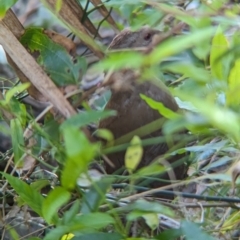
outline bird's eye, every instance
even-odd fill
[[[144,37],[144,41],[145,39],[147,41],[151,39],[151,33],[146,33]]]

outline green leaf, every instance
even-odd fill
[[[231,69],[228,80],[229,91],[227,93],[227,103],[231,105],[231,104],[238,105],[239,105],[240,101],[239,91],[240,89],[240,59],[236,60],[234,67]]]
[[[62,220],[63,225],[64,225],[70,222],[80,211],[80,201],[78,200],[76,200],[69,210],[65,212]]]
[[[133,69],[139,68],[143,63],[144,59],[143,55],[137,52],[122,51],[122,52],[109,53],[109,56],[95,65],[94,67],[96,70],[94,71],[100,71],[112,69],[110,70],[118,70],[125,67]],[[127,62],[126,60],[127,58]]]
[[[163,42],[158,46],[149,54],[145,57],[144,62],[146,65],[150,65],[156,64],[165,59],[165,58],[179,53],[186,49],[187,49],[191,47],[209,39],[210,39],[214,31],[214,27],[209,27],[207,28],[201,29],[197,31],[190,33],[187,35],[179,37],[170,38],[170,39]]]
[[[110,142],[114,140],[114,136],[111,131],[107,130],[109,129],[105,129],[101,128],[103,129],[97,129],[94,134],[94,136],[99,137],[97,138],[103,139],[110,143]]]
[[[93,144],[90,144],[84,133],[82,132],[77,128],[70,126],[63,128],[63,133],[65,142],[67,159],[62,173],[61,180],[62,186],[67,189],[72,189],[75,187],[77,180],[79,177],[81,173],[86,172],[88,165],[95,155],[97,149],[97,145]]]
[[[7,91],[5,98],[6,102],[6,103],[10,103],[9,102],[12,98],[13,96],[22,92],[26,90],[30,85],[30,83],[24,83],[19,85],[18,85],[14,87]]]
[[[42,204],[44,199],[42,195],[30,186],[21,180],[6,173],[2,173],[2,175],[6,178],[9,183],[18,194],[25,203],[34,211],[40,216],[42,216],[42,210],[41,212],[42,206]]]
[[[181,225],[181,229],[184,236],[185,235],[186,240],[193,240],[191,239],[198,240],[213,240],[214,238],[209,235],[202,230],[200,226],[196,224],[191,222],[183,221]]]
[[[140,199],[135,202],[125,207],[124,206],[124,210],[131,212],[131,211],[135,211],[141,214],[152,213],[160,213],[165,214],[170,216],[174,216],[174,212],[169,208],[157,202],[151,202],[141,199]],[[129,220],[133,220],[137,217],[142,216],[140,215],[136,216],[136,214],[133,219],[130,214],[128,217]]]
[[[143,149],[141,145],[141,140],[138,136],[134,136],[131,141],[130,144],[130,145],[127,149],[125,155],[125,166],[127,170],[131,173],[136,169],[140,162],[142,158],[143,153]]]
[[[79,71],[86,67],[86,63],[84,58],[79,57],[73,60],[72,58],[64,47],[58,44],[53,41],[45,34],[43,29],[35,28],[28,28],[22,36],[20,40],[23,45],[33,53],[37,56],[37,62],[42,66],[45,71],[55,83],[59,86],[65,86],[71,84],[77,84],[79,79]]]
[[[154,100],[151,98],[150,98],[143,94],[140,94],[140,96],[152,109],[157,110],[158,110],[160,114],[166,118],[171,119],[173,119],[179,117],[179,115],[168,108],[165,107],[162,102],[158,102]]]
[[[229,109],[224,108],[226,107],[217,106],[213,103],[209,101],[201,99],[196,98],[185,94],[175,90],[174,89],[174,93],[179,96],[182,100],[190,101],[195,107],[198,111],[198,112],[202,114],[210,124],[219,130],[227,134],[232,137],[235,141],[239,142],[240,140],[240,124],[239,126],[240,120],[239,115]]]
[[[221,27],[219,26],[213,39],[212,42],[211,50],[210,55],[210,63],[212,75],[216,78],[220,80],[224,80],[225,79],[224,68],[226,67],[221,57],[228,49],[228,42],[222,31]]]
[[[96,122],[105,118],[116,115],[116,111],[108,110],[102,111],[98,111],[90,110],[88,111],[79,113],[79,114],[73,116],[65,121],[64,122],[61,126],[61,130],[62,129],[69,126],[74,126],[77,128],[79,128],[87,125],[93,122]]]
[[[17,164],[18,167],[22,167],[23,165],[23,159],[21,159],[24,153],[23,149],[24,145],[23,130],[20,121],[17,119],[12,119],[10,123],[11,131],[11,136],[13,149],[14,155],[14,163]]]
[[[41,179],[36,181],[32,183],[31,183],[30,187],[31,187],[37,191],[39,191],[43,188],[50,185],[50,181],[45,179]]]
[[[50,224],[54,223],[55,225],[56,223],[54,217],[57,216],[57,213],[60,207],[65,204],[70,200],[71,196],[71,195],[68,191],[63,188],[59,186],[60,187],[55,187],[48,195],[44,200],[42,206],[42,214],[45,220]]]
[[[71,222],[64,224],[66,225],[59,226],[54,229],[49,233],[45,236],[44,240],[60,239],[63,235],[67,233],[71,233],[75,234],[80,233],[92,232],[93,230],[100,229],[109,225],[110,224],[114,224],[114,219],[109,215],[105,213],[101,213],[99,212],[97,213],[92,213],[84,215],[77,216],[70,221]]]
[[[10,110],[16,117],[17,118],[18,118],[21,123],[22,126],[25,127],[27,122],[27,112],[26,107],[25,105],[21,103],[17,100],[13,98],[12,98],[9,103],[8,105]]]
[[[151,164],[138,170],[137,172],[139,176],[149,176],[162,173],[166,171],[166,167],[163,166],[158,164]]]
[[[91,187],[88,192],[85,193],[83,197],[83,201],[81,211],[81,213],[87,213],[94,212],[98,211],[99,206],[102,204],[106,197],[106,195],[105,195],[113,180],[104,178],[99,181],[94,183]]]
[[[57,0],[56,5],[56,12],[59,12],[61,10],[62,4],[62,0]]]
[[[85,234],[81,236],[76,236],[71,239],[72,240],[123,240],[124,238],[123,236],[118,233],[107,233],[97,232],[99,233],[95,233]]]
[[[153,213],[149,213],[147,214],[143,214],[142,216],[145,220],[147,225],[153,230],[157,229],[159,225],[159,218],[157,214]]]
[[[9,8],[13,6],[17,1],[18,0],[1,0],[0,3],[0,19],[5,16],[5,14]]]

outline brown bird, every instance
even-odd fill
[[[112,95],[106,107],[108,109],[117,110],[117,116],[112,117],[102,120],[99,125],[99,128],[105,128],[109,130],[113,133],[115,140],[137,129],[141,129],[145,125],[162,118],[158,111],[149,107],[145,101],[141,99],[140,94],[143,94],[159,102],[163,103],[164,106],[174,111],[178,111],[179,108],[175,100],[165,87],[160,87],[149,81],[138,83],[136,78],[134,80],[134,73],[130,70],[122,70],[124,71],[114,73],[112,77],[118,81],[120,76],[123,82],[119,89],[112,89]],[[124,30],[115,37],[109,47],[109,49],[135,48],[140,47],[146,47],[150,45],[155,35],[160,33],[159,31],[146,27],[132,33],[130,30]],[[142,159],[137,168],[147,166],[157,158],[165,154],[169,149],[168,143],[160,143],[158,144],[144,147],[144,150]],[[106,173],[111,174],[124,167],[124,161],[125,151],[108,154],[107,156],[114,165],[114,168],[106,163]],[[186,172],[186,165],[181,161],[174,169],[175,177],[177,179],[182,179]],[[149,185],[152,187],[159,187],[170,183],[163,182],[170,179],[168,173],[164,173],[159,176],[158,175],[159,181],[155,181]],[[158,137],[163,135],[161,128],[151,133],[147,133],[143,138]],[[176,155],[166,159],[169,163],[175,162],[184,157],[181,155]],[[126,140],[130,141],[131,137]]]

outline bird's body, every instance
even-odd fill
[[[116,89],[112,89],[112,95],[106,107],[108,109],[112,109],[117,111],[117,116],[112,117],[102,120],[99,125],[100,128],[108,128],[113,134],[116,140],[137,129],[140,131],[142,127],[158,119],[162,119],[163,118],[158,111],[151,108],[148,105],[140,96],[141,93],[151,98],[156,101],[163,103],[164,106],[174,111],[178,111],[178,106],[175,100],[165,87],[160,87],[149,81],[139,83],[137,79],[133,79],[133,73],[131,76],[131,70],[127,71],[121,75],[124,86],[124,81],[131,87]],[[144,147],[143,157],[138,167],[140,168],[148,165],[158,157],[164,155],[169,149],[168,143],[160,143],[158,144]],[[148,45],[144,40],[142,46],[149,46],[154,35],[160,32],[150,29],[139,31],[137,35],[135,32],[131,38],[131,47],[141,47],[140,40],[145,38],[146,35],[148,39]],[[114,165],[114,168],[107,164],[106,165],[106,173],[111,174],[124,167],[124,161],[125,151],[113,153],[108,155],[108,157]],[[125,49],[127,46],[126,34],[121,35],[121,32],[110,45],[110,48],[115,49],[124,47]],[[176,179],[182,179],[185,173],[185,164],[182,163],[174,169]],[[163,135],[161,128],[150,133],[146,133],[142,138],[158,137]],[[179,154],[168,159],[171,163],[176,161],[180,158]],[[154,187],[165,185],[167,183],[158,183],[150,185]],[[169,179],[168,174],[161,174],[161,178],[165,179]],[[137,38],[137,44],[134,44],[134,38]],[[125,140],[129,142],[132,136]],[[118,43],[116,46],[112,43]],[[136,132],[135,135],[139,135]]]

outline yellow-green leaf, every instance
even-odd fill
[[[224,67],[223,60],[221,57],[228,49],[228,42],[222,31],[221,27],[219,26],[216,33],[214,37],[213,37],[211,50],[210,55],[210,61],[211,71],[213,76],[220,80],[224,80],[225,76],[224,71]]]
[[[17,119],[12,119],[10,123],[11,129],[11,136],[13,148],[14,156],[14,163],[19,165],[18,166],[18,167],[22,167],[23,163],[23,159],[21,159],[24,153],[23,149],[24,145],[23,130],[20,121]]]
[[[147,225],[153,230],[154,230],[158,227],[159,223],[159,219],[157,214],[155,213],[146,213],[148,214],[144,214],[143,217],[145,220]]]
[[[42,213],[44,218],[49,224],[54,223],[56,224],[57,216],[58,211],[61,206],[65,204],[70,200],[71,196],[70,192],[69,192],[65,189],[62,187],[58,186],[53,189],[44,200],[42,206]]]
[[[239,93],[240,87],[240,59],[236,60],[234,67],[231,69],[228,80],[229,91],[227,95],[227,103],[230,104],[238,105],[240,102],[240,97]]]
[[[165,107],[162,102],[159,102],[152,99],[143,94],[140,94],[140,96],[152,109],[157,110],[158,110],[160,114],[166,118],[171,119],[177,118],[180,115]]]
[[[131,144],[127,149],[125,156],[125,167],[131,172],[136,169],[141,160],[143,153],[143,149],[141,145],[141,140],[138,136],[134,136],[130,143]]]

